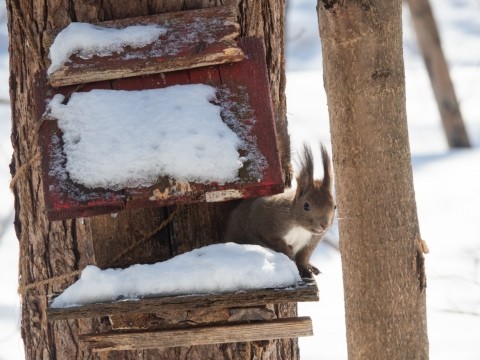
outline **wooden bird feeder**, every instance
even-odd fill
[[[301,283],[291,287],[212,294],[166,296],[150,296],[135,300],[98,303],[65,308],[48,308],[47,313],[49,321],[68,320],[109,316],[114,331],[81,335],[81,340],[95,352],[119,350],[135,350],[152,348],[200,345],[250,341],[269,340],[313,335],[312,322],[309,317],[301,317],[277,319],[269,304],[278,304],[319,300],[317,284],[314,279],[303,279]]]
[[[136,50],[126,46],[121,52],[102,57],[94,56],[87,59],[72,54],[68,62],[47,77],[43,73],[36,77],[36,109],[41,123],[39,136],[42,155],[42,171],[47,212],[49,220],[59,220],[119,212],[125,209],[165,206],[182,203],[222,201],[275,194],[283,191],[281,168],[275,137],[275,128],[265,62],[265,51],[261,39],[243,38],[234,40],[239,30],[233,6],[220,7],[107,22],[97,25],[118,28],[136,24],[160,24],[166,27],[166,31],[157,41]],[[214,181],[201,182],[187,181],[159,175],[156,184],[145,187],[129,187],[113,190],[106,188],[89,188],[72,180],[65,167],[59,169],[58,164],[64,164],[68,161],[64,152],[63,134],[54,118],[46,112],[46,103],[56,95],[61,94],[68,100],[72,94],[97,89],[130,90],[156,89],[185,84],[207,84],[217,89],[217,100],[222,109],[222,119],[227,111],[251,130],[245,135],[251,140],[269,165],[261,169],[261,174],[252,175],[252,164],[247,161],[238,173],[238,180],[220,184]],[[45,45],[47,52],[60,30],[45,32]],[[176,40],[174,55],[160,51],[162,46],[171,47]],[[98,153],[98,157],[108,159],[109,154]],[[177,38],[187,39],[179,44]],[[241,157],[246,157],[245,151],[239,153]]]
[[[112,21],[97,24],[101,27],[121,29],[131,25],[159,24],[166,29],[156,40],[140,48],[126,46],[119,51],[105,56],[94,55],[86,58],[76,54],[71,55],[68,61],[47,76],[44,72],[36,76],[35,102],[39,121],[39,140],[42,157],[42,172],[48,219],[52,221],[118,212],[125,209],[156,207],[183,203],[220,201],[269,195],[282,192],[284,187],[275,136],[275,129],[263,42],[256,38],[242,38],[235,40],[239,33],[235,10],[231,5],[206,9]],[[221,107],[221,119],[243,140],[252,142],[267,164],[258,171],[252,171],[253,164],[247,160],[238,171],[238,180],[222,183],[214,181],[200,182],[181,180],[162,174],[152,186],[127,187],[115,190],[99,187],[91,188],[74,181],[66,168],[67,160],[64,136],[56,118],[48,109],[48,102],[60,93],[67,104],[74,94],[100,89],[117,90],[140,90],[159,89],[188,84],[207,84],[216,90],[216,105]],[[301,283],[287,288],[266,289],[214,294],[197,294],[174,296],[154,295],[134,300],[98,303],[65,308],[49,308],[47,314],[50,321],[109,317],[112,331],[80,335],[81,340],[94,351],[129,350],[165,347],[278,339],[313,335],[311,318],[305,317],[278,319],[272,305],[304,301],[318,301],[318,289],[314,279],[303,279]],[[62,29],[44,32],[44,46],[47,53]],[[240,132],[226,120],[232,116],[249,131]],[[240,157],[248,159],[247,149],[239,149]],[[98,157],[108,160],[109,153],[98,153]]]

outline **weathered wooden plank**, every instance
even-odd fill
[[[269,340],[313,335],[312,322],[310,317],[298,317],[246,323],[210,326],[198,326],[181,329],[154,331],[116,332],[80,335],[80,339],[95,351],[131,350],[164,347],[187,346],[265,340]]]
[[[190,311],[207,307],[212,310],[226,308],[233,308],[264,305],[274,303],[278,304],[283,303],[317,301],[319,300],[318,288],[314,279],[303,279],[303,281],[294,287],[271,289],[251,290],[229,293],[194,295],[162,296],[156,297],[152,296],[143,298],[138,300],[98,303],[66,308],[48,308],[47,315],[50,321],[80,318],[99,317],[110,315],[120,315],[140,313],[150,314],[167,312]]]
[[[266,306],[259,306],[257,307],[235,308],[226,309],[228,308],[215,309],[214,311],[207,307],[196,309],[174,311],[171,309],[153,314],[126,314],[109,316],[112,330],[135,330],[170,329],[184,327],[188,325],[193,325],[197,326],[202,325],[252,321],[269,320],[276,319],[277,317],[274,311]]]
[[[229,309],[219,309],[213,312],[208,308],[200,308],[202,309],[175,311],[170,310],[151,314],[127,314],[108,316],[112,325],[112,330],[142,330],[165,329],[178,328],[193,325],[199,325],[227,323],[229,318]],[[254,320],[266,320],[261,318],[257,318]]]
[[[265,48],[263,42],[257,38],[249,37],[239,39],[238,44],[244,51],[248,55],[246,60],[235,64],[227,64],[219,68],[222,85],[229,89],[236,89],[222,101],[228,101],[233,104],[242,104],[244,95],[248,98],[249,105],[252,110],[252,114],[244,118],[244,122],[251,122],[255,129],[255,135],[262,140],[257,142],[259,151],[268,159],[269,166],[265,169],[264,178],[274,182],[278,181],[276,169],[281,168],[276,136],[275,122],[264,121],[263,119],[268,119],[273,118],[273,109],[268,82],[269,84],[265,60]],[[244,197],[261,196],[269,195],[266,193],[259,195],[260,182],[257,189],[254,186],[244,189]],[[266,179],[261,187],[266,188]],[[246,114],[239,108],[239,114]],[[241,91],[245,88],[245,92]]]
[[[226,113],[234,114],[239,122],[250,128],[246,141],[250,141],[264,157],[267,165],[258,173],[252,170],[254,165],[247,161],[239,173],[239,181],[223,184],[212,183],[205,184],[189,182],[178,182],[174,179],[162,178],[153,186],[141,188],[129,188],[118,191],[110,191],[103,189],[89,189],[73,182],[61,166],[66,160],[62,154],[61,141],[61,134],[56,121],[49,121],[45,115],[45,100],[59,93],[68,97],[72,92],[90,90],[93,85],[71,86],[56,89],[46,85],[45,80],[39,79],[37,89],[38,116],[41,123],[40,131],[44,187],[49,220],[63,220],[74,217],[84,217],[116,212],[126,209],[151,208],[182,203],[215,202],[251,197],[270,195],[280,192],[284,189],[275,137],[275,128],[268,84],[263,43],[258,39],[241,39],[239,46],[248,55],[245,61],[222,65],[114,80],[95,83],[95,88],[111,88],[117,90],[134,90],[160,88],[180,84],[205,83],[217,88],[218,103],[227,110],[222,115],[223,120],[228,123]],[[53,139],[60,139],[59,145],[52,147]],[[248,158],[249,154],[240,149],[240,155]],[[58,171],[51,171],[53,165]]]
[[[190,69],[188,72],[189,78],[191,83],[202,83],[219,88],[222,84],[222,80],[220,76],[220,72],[219,67],[215,66],[210,66],[205,68],[201,68]]]
[[[150,89],[163,88],[174,85],[181,84],[190,84],[188,73],[189,71],[181,70],[177,71],[155,74],[145,76],[116,79],[112,81],[112,89],[117,90],[139,90]]]
[[[122,52],[100,57],[95,55],[87,60],[74,54],[60,69],[50,74],[49,79],[50,84],[55,87],[83,83],[159,73],[232,62],[241,61],[244,57],[242,50],[236,45],[235,40],[239,33],[239,26],[237,22],[236,9],[232,6],[222,6],[220,7],[171,13],[103,22],[96,25],[109,28],[124,28],[131,25],[159,24],[166,29],[166,33],[160,36],[155,42],[141,48],[125,47]],[[44,48],[47,53],[56,36],[62,29],[57,29],[44,32]]]

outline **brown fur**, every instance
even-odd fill
[[[311,255],[326,231],[330,227],[334,217],[335,207],[332,191],[332,172],[330,158],[325,148],[321,146],[324,175],[324,180],[314,180],[313,175],[313,159],[310,147],[304,146],[303,156],[300,170],[297,179],[297,189],[287,189],[284,193],[265,197],[243,200],[234,210],[229,219],[226,234],[226,240],[239,243],[250,244],[259,244],[285,254],[295,261],[302,276],[311,276],[311,273],[318,274],[318,269],[309,263]],[[306,241],[296,243],[302,245],[295,254],[294,247],[285,240],[292,228],[303,234]]]

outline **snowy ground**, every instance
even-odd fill
[[[480,112],[477,106],[480,89],[480,0],[437,0],[431,1],[440,26],[441,35],[464,116],[470,135],[476,146],[470,150],[448,150],[425,69],[418,51],[407,12],[404,19],[406,76],[407,80],[407,106],[417,202],[422,235],[427,241],[431,251],[427,258],[428,287],[427,291],[429,336],[432,360],[451,359],[475,360],[480,358],[480,235],[478,200],[480,196]],[[304,141],[314,144],[320,140],[330,144],[326,100],[323,88],[321,68],[321,55],[315,15],[316,0],[292,0],[289,5],[288,58],[288,111],[294,148],[299,148]],[[0,107],[0,277],[2,292],[0,299],[0,360],[12,360],[24,358],[18,320],[17,273],[18,246],[10,219],[3,225],[3,218],[11,219],[12,199],[8,187],[9,178],[8,165],[11,157],[9,107],[4,103],[8,96],[7,51],[7,37],[3,4],[0,13]],[[317,279],[320,289],[321,302],[300,305],[300,313],[313,317],[315,336],[300,340],[302,360],[346,360],[345,330],[343,316],[343,289],[339,254],[327,246],[321,244],[312,261],[324,272]]]

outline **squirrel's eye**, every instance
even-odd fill
[[[305,202],[304,205],[304,210],[306,211],[310,211],[310,204],[307,202]]]
[[[335,206],[334,204],[334,210],[338,209],[337,208],[336,204]]]

